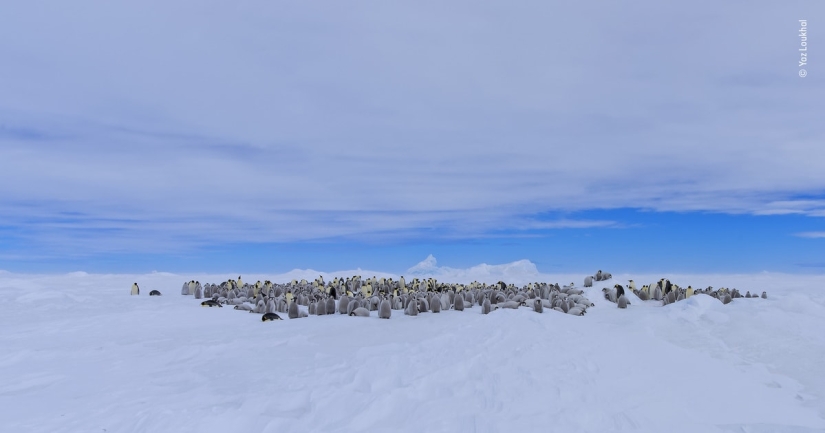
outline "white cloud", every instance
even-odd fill
[[[600,6],[538,2],[521,9],[505,3],[474,7],[454,3],[390,5],[369,1],[355,5],[249,2],[240,7],[215,4],[194,15],[184,2],[141,2],[89,7],[84,14],[68,13],[65,1],[48,3],[8,2],[0,5],[0,56],[7,59],[0,84],[0,225],[28,228],[41,242],[60,242],[85,248],[167,248],[200,242],[305,240],[333,237],[400,237],[435,231],[444,236],[485,236],[491,231],[621,227],[620,222],[536,218],[545,212],[630,207],[658,210],[825,216],[825,201],[794,199],[825,192],[821,83],[788,73],[786,37],[797,30],[778,25],[789,13],[782,4],[730,11],[713,3],[664,6],[656,2]],[[102,228],[110,230],[106,236],[87,233]],[[72,8],[93,4],[80,0]]]
[[[825,238],[825,232],[802,232],[800,233],[796,233],[795,235],[799,237],[808,238]]]

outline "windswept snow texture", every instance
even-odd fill
[[[394,310],[390,320],[333,315],[262,323],[260,315],[223,308],[201,308],[193,297],[179,295],[183,280],[218,282],[238,275],[93,275],[81,273],[53,276],[22,275],[0,272],[0,423],[4,432],[446,432],[821,432],[825,430],[825,298],[822,277],[768,274],[731,276],[619,275],[613,270],[615,279],[588,289],[587,295],[597,304],[582,318],[549,311],[538,314],[527,308],[481,314],[477,305],[462,312],[421,313],[414,318]],[[726,285],[769,295],[768,299],[737,299],[728,306],[703,294],[665,307],[630,296],[631,306],[623,311],[600,297],[601,288],[633,277],[640,286],[663,277],[684,286]],[[438,268],[434,259],[414,269],[419,275],[434,274],[445,282],[452,275],[495,282],[505,274],[511,282],[543,281],[582,284],[584,275],[540,275],[529,262],[464,269]],[[247,283],[266,278],[276,281],[318,277],[318,271],[296,271],[283,275],[242,275]],[[384,275],[360,270],[323,275]],[[132,282],[140,283],[141,296],[128,296]],[[164,296],[148,297],[151,289],[159,289]]]

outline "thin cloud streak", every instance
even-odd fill
[[[795,236],[805,238],[810,238],[814,239],[821,238],[825,238],[825,232],[802,232],[800,233],[796,233]]]
[[[29,241],[42,245],[74,245],[76,251],[170,250],[224,242],[297,242],[324,239],[402,239],[424,235],[447,238],[496,236],[509,230],[522,237],[541,230],[624,227],[627,222],[537,218],[544,213],[623,208],[825,217],[825,200],[797,198],[825,192],[823,82],[812,75],[803,81],[789,72],[787,39],[795,33],[796,9],[770,2],[749,9],[729,10],[712,3],[665,5],[651,1],[628,6],[596,4],[422,2],[399,6],[370,0],[349,5],[251,1],[231,7],[216,3],[196,14],[185,1],[98,5],[79,15],[74,8],[94,4],[81,0],[70,7],[56,0],[45,6],[21,2],[0,5],[0,55],[8,59],[0,85],[0,225],[18,228]]]

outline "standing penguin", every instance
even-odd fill
[[[418,314],[418,302],[413,298],[411,298],[408,302],[405,310],[405,314],[408,315],[413,316],[417,316]]]
[[[535,311],[538,313],[543,313],[543,307],[542,300],[540,299],[535,299],[533,302],[534,311]]]
[[[202,299],[204,296],[204,291],[203,287],[199,284],[197,284],[195,288],[195,290],[194,295],[196,299]]]
[[[482,314],[488,314],[490,313],[492,309],[490,300],[488,296],[485,296],[482,305]]]
[[[625,295],[625,291],[623,286],[619,284],[614,285],[614,287],[616,290],[616,298],[620,297]]]
[[[627,298],[623,293],[617,300],[618,308],[622,309],[626,309],[629,302],[628,302]]]
[[[391,315],[391,305],[389,299],[384,297],[379,307],[378,317],[382,319],[390,319]]]
[[[132,285],[130,294],[133,295],[139,295],[139,287],[137,283],[136,282]]]
[[[299,310],[297,302],[293,301],[289,303],[288,310],[288,315],[289,319],[299,318],[300,316],[300,310]]]
[[[435,313],[440,313],[442,305],[438,296],[434,296],[430,299],[433,301],[429,304],[432,312]]]
[[[591,276],[587,276],[584,280],[584,287],[592,287],[593,279],[593,277]]]
[[[459,295],[454,297],[454,309],[457,311],[463,311],[464,309],[464,301],[463,296]]]
[[[661,281],[653,290],[652,296],[651,297],[653,300],[660,301],[663,299],[662,289],[661,286]]]
[[[347,308],[350,301],[349,297],[345,294],[343,295],[342,295],[339,301],[338,310],[339,314],[347,314]]]
[[[331,295],[326,301],[326,309],[327,314],[334,314],[335,312],[335,301],[334,299]]]

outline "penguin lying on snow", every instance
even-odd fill
[[[262,320],[263,322],[270,321],[282,320],[280,316],[275,313],[267,313],[262,316]]]
[[[210,300],[203,301],[201,304],[202,307],[221,307],[222,309],[222,305],[218,302],[210,299]]]
[[[149,296],[161,296],[161,292],[160,292],[157,290],[152,290],[151,292],[150,290]]]
[[[364,307],[359,307],[355,309],[350,313],[350,316],[361,317],[369,317],[370,315],[370,310]]]

